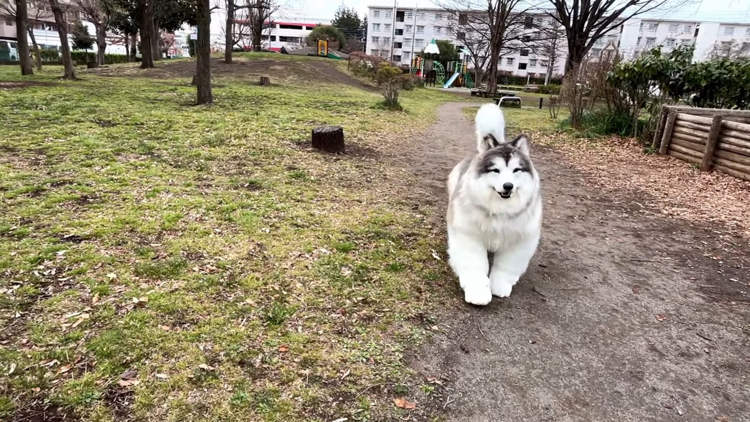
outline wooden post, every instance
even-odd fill
[[[543,102],[544,98],[542,97],[540,97],[539,100],[539,109],[542,109],[543,107]]]
[[[702,161],[701,166],[701,170],[706,171],[712,168],[714,152],[715,152],[722,126],[722,115],[715,115],[713,118],[712,123]]]
[[[666,122],[667,114],[668,116],[669,107],[665,105],[662,107],[657,127],[654,136],[652,143],[652,149],[655,150],[659,147],[662,135],[662,131]]]
[[[659,151],[660,154],[666,154],[668,149],[677,115],[677,110],[670,110],[667,119],[664,130],[662,136]]]

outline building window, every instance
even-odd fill
[[[541,60],[540,62],[540,66],[544,68],[546,68],[548,65],[548,61],[546,60]]]
[[[669,47],[672,47],[676,45],[676,40],[672,38],[669,38],[665,40],[665,45]]]
[[[511,65],[514,63],[514,58],[506,58],[506,64]]]
[[[459,25],[467,25],[468,23],[468,14],[464,13],[460,13],[458,19]]]
[[[396,49],[401,49],[402,47],[402,43],[400,42],[394,42],[393,44],[393,48]]]
[[[403,35],[404,31],[403,29],[395,29],[395,35]]]
[[[536,67],[537,63],[537,60],[535,59],[530,59],[529,64],[530,67]]]
[[[648,38],[646,38],[646,42],[645,46],[646,48],[650,48],[654,47],[656,42],[656,38],[650,37]]]
[[[387,45],[388,44],[390,44],[391,40],[391,38],[389,37],[383,37],[383,43]]]
[[[402,61],[401,60],[401,55],[394,55],[393,57],[393,61],[398,62]]]
[[[529,55],[529,49],[521,49],[520,51],[520,55],[523,57],[525,57]]]
[[[407,33],[411,33],[412,31],[412,25],[405,25],[405,32]]]
[[[418,12],[417,15],[417,19],[420,20],[424,19],[424,12]]]
[[[390,32],[391,30],[392,25],[390,24],[384,24],[384,29],[386,32]]]
[[[6,21],[6,25],[11,27],[15,25],[15,22],[12,20],[11,19],[7,19]]]
[[[730,26],[728,26],[724,28],[724,35],[729,36],[735,35],[734,34],[734,27]]]
[[[402,56],[404,60],[408,60],[410,56],[410,52],[407,51],[402,53]]]
[[[687,23],[684,27],[684,33],[691,33],[692,31],[692,25],[688,24]]]
[[[373,43],[375,43],[379,42],[379,37],[377,36],[372,36],[371,39]]]
[[[440,33],[441,31],[441,27],[439,26],[435,26],[434,28],[434,32],[436,33]]]
[[[380,30],[380,24],[378,23],[374,23],[373,22],[372,27],[373,32],[379,32]]]
[[[417,48],[421,48],[424,44],[424,40],[422,39],[415,39],[415,47]]]
[[[649,23],[648,26],[648,31],[651,32],[656,32],[658,28],[659,23]]]
[[[370,54],[374,56],[378,56],[380,53],[378,49],[372,49]]]
[[[526,70],[527,68],[527,63],[519,63],[518,68],[520,70]]]
[[[420,25],[417,25],[416,28],[416,32],[419,33],[423,33],[424,31],[424,26]]]
[[[466,36],[465,32],[459,31],[457,32],[456,33],[456,37],[458,40],[465,41]]]
[[[524,26],[526,29],[534,27],[533,26],[533,16],[526,16],[524,20]]]
[[[435,20],[442,20],[442,14],[440,13],[436,13],[435,16]]]
[[[380,16],[380,10],[374,10],[373,13],[373,17],[375,18],[379,18]]]
[[[390,19],[392,16],[392,12],[391,10],[387,10],[386,12],[385,10],[384,16],[386,19]]]
[[[746,30],[746,37],[750,37],[750,28],[749,26]]]
[[[407,11],[405,14],[406,19],[413,19],[413,12],[411,11]]]
[[[670,24],[669,29],[669,33],[674,34],[678,32],[679,28],[679,24]]]
[[[279,25],[280,30],[281,29],[289,29],[300,30],[304,28],[300,25],[283,25]]]

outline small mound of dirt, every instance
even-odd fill
[[[271,84],[275,84],[279,81],[304,83],[315,82],[319,83],[342,84],[366,90],[377,90],[374,86],[365,83],[338,69],[330,59],[311,58],[307,60],[269,59],[256,59],[244,57],[237,57],[232,64],[226,64],[220,59],[211,59],[211,71],[213,76],[247,79],[257,83],[259,76],[269,76]],[[196,67],[194,60],[181,60],[177,61],[158,61],[155,68],[143,70],[133,66],[122,66],[99,69],[90,69],[89,72],[104,76],[140,76],[160,79],[179,78],[192,78]]]

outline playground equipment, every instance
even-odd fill
[[[445,73],[446,75],[445,69],[441,63],[437,61],[433,61],[433,70],[435,70],[436,74],[436,81],[435,79],[436,84],[440,84],[441,85],[445,83]]]

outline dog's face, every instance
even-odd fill
[[[485,137],[486,149],[479,158],[476,169],[478,182],[481,187],[493,193],[488,198],[503,208],[513,208],[527,203],[529,199],[533,197],[538,186],[538,182],[534,168],[529,156],[528,138],[522,134],[512,141],[507,143],[498,143],[491,134]]]

